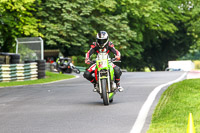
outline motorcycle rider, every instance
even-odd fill
[[[58,57],[56,61],[56,69],[61,72],[61,69],[65,71],[66,69],[66,72],[71,73],[71,64],[70,66],[71,62],[71,58],[69,58],[61,56],[62,57]]]
[[[98,54],[99,53],[105,51],[109,54],[111,52],[115,55],[116,61],[119,61],[120,59],[120,52],[114,48],[114,44],[113,43],[109,41],[109,39],[108,35],[106,31],[99,31],[101,32],[97,33],[96,40],[97,41],[92,43],[90,50],[86,53],[85,63],[87,64],[90,64],[90,56],[94,53]],[[93,91],[97,92],[96,80],[94,76],[92,76],[92,73],[94,73],[96,67],[96,63],[91,66],[85,71],[83,76],[93,84],[94,84],[94,89]],[[120,85],[120,77],[122,73],[119,67],[113,63],[111,64],[114,69],[115,81],[118,91],[121,92],[124,90]]]
[[[68,64],[69,64],[67,60],[66,59],[65,61],[63,56],[59,57],[56,59],[56,65],[58,69],[58,66],[63,66],[65,64],[63,63]]]

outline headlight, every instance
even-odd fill
[[[101,60],[98,65],[100,69],[101,68],[107,67],[107,60]]]

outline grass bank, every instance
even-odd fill
[[[176,83],[171,86],[163,93],[159,102],[156,108],[152,117],[152,119],[149,130],[148,129],[147,133],[186,133],[187,129],[188,119],[190,111],[191,112],[193,116],[196,132],[200,132],[200,79],[189,79],[191,80],[186,80]]]
[[[5,82],[1,82],[0,85],[0,87],[7,87],[12,86],[25,85],[29,85],[38,84],[51,82],[60,80],[69,79],[74,77],[76,76],[63,74],[54,73],[46,71],[46,78],[44,79],[33,80],[23,81]]]

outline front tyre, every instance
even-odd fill
[[[107,79],[103,79],[101,80],[102,86],[102,96],[104,105],[109,105],[109,96],[107,92],[108,88]]]
[[[78,74],[80,74],[80,70],[78,68],[74,68],[74,72]]]
[[[113,101],[113,98],[109,100],[110,103],[114,102]]]
[[[72,69],[70,68],[66,68],[66,73],[72,73]]]

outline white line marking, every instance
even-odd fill
[[[169,83],[162,84],[155,88],[149,95],[147,99],[143,105],[135,122],[130,132],[131,133],[141,133],[143,127],[149,111],[151,106],[152,106],[154,99],[155,101],[156,96],[160,90],[164,87],[172,84],[181,80],[186,76],[187,72],[186,72],[183,74],[177,79],[173,81],[167,82]]]

